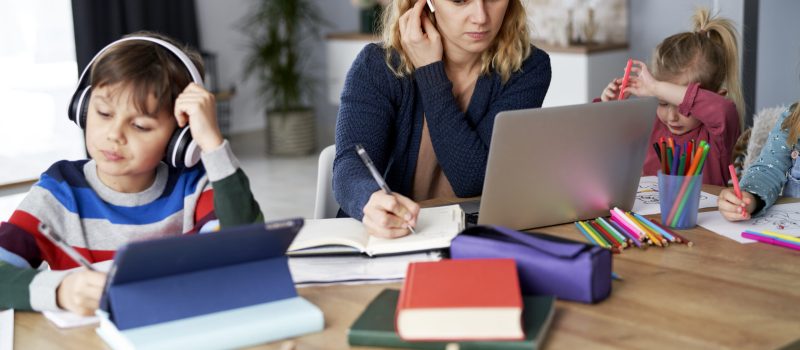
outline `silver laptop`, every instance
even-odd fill
[[[638,98],[621,101],[502,112],[496,115],[477,222],[481,224],[501,225],[515,229],[527,229],[605,216],[613,206],[629,211],[633,205],[646,152],[653,149],[648,143],[656,113],[657,100],[653,98]]]

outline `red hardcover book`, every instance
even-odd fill
[[[522,340],[524,336],[522,321],[522,301],[515,261],[511,259],[458,259],[433,262],[418,262],[409,264],[405,281],[398,300],[395,324],[396,330],[402,339],[408,341],[479,340]]]

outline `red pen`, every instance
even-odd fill
[[[624,94],[625,90],[627,87],[629,82],[630,74],[633,62],[632,59],[628,59],[626,66],[625,71],[622,82],[620,87],[620,91],[618,96],[618,100],[622,100],[624,98]]]
[[[731,164],[730,166],[729,164],[729,169],[733,184],[735,192],[737,198],[742,199],[742,195],[737,175],[733,164]]]

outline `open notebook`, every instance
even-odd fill
[[[394,239],[384,239],[368,235],[362,223],[352,218],[306,220],[303,227],[289,247],[287,254],[292,256],[347,253],[354,254],[363,253],[370,256],[403,253],[448,248],[452,239],[464,229],[464,212],[457,204],[442,207],[422,208],[418,217],[416,229],[417,233]]]

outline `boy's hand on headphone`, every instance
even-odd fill
[[[77,314],[85,316],[91,316],[98,307],[99,303],[106,281],[107,275],[101,272],[91,271],[84,269],[80,269],[68,274],[62,281],[58,287],[56,293],[56,300],[59,307]]]
[[[207,152],[217,148],[222,144],[223,138],[217,122],[215,98],[213,94],[192,81],[184,90],[175,101],[174,114],[180,128],[189,124],[193,139],[197,142],[202,151]]]
[[[418,0],[416,4],[402,15],[399,20],[399,27],[401,39],[401,45],[410,59],[412,64],[415,68],[419,68],[435,62],[441,61],[443,57],[443,47],[440,35],[435,26],[424,12],[426,4],[426,0]]]

